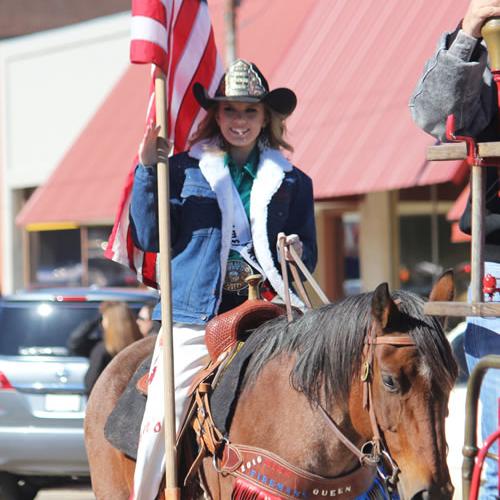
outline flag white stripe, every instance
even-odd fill
[[[167,34],[166,38],[167,48],[169,43],[168,38],[168,33],[170,29],[171,25],[173,25],[172,21],[171,23],[172,18],[172,14],[174,14],[174,21],[178,12],[174,12],[175,6],[175,0],[161,0],[163,5],[164,5],[166,16],[166,26],[165,26]]]
[[[207,13],[205,9],[199,8],[197,15],[191,31],[190,37],[186,45],[173,77],[176,83],[172,96],[171,109],[172,122],[175,124],[181,103],[192,79],[194,73],[197,69],[201,58],[205,51],[210,33],[211,27],[207,20]]]
[[[172,0],[173,6],[174,7],[171,7],[174,14],[174,21],[173,26],[175,26],[175,23],[177,19],[179,12],[183,3],[183,0]]]
[[[196,117],[194,120],[188,135],[188,139],[193,135],[196,130],[198,126],[200,121],[201,121],[205,114],[204,110],[202,109],[200,109],[196,115]]]
[[[133,16],[131,23],[131,36],[132,40],[145,40],[154,43],[160,47],[167,53],[167,30],[162,24],[155,20],[144,16]]]
[[[224,70],[221,59],[217,55],[216,60],[216,65],[212,76],[212,80],[208,89],[210,95],[213,95],[217,89],[221,79],[224,72]]]
[[[223,73],[223,68],[221,60],[219,57],[216,57],[216,65],[212,76],[212,80],[208,88],[209,95],[213,95],[215,92],[219,83]],[[196,130],[200,122],[205,115],[205,111],[200,107],[189,133],[188,137],[192,136]]]

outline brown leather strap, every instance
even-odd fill
[[[211,454],[215,454],[219,448],[223,438],[222,434],[214,425],[209,403],[209,391],[204,392],[196,390],[195,394],[195,398],[197,405],[197,412],[193,422],[193,429],[194,429],[198,439],[202,441]]]
[[[377,473],[376,465],[372,463],[367,463],[344,475],[333,478],[326,478],[310,473],[291,464],[271,452],[254,447],[237,444],[232,444],[225,447],[220,472],[242,478],[262,490],[286,499],[326,497],[336,496],[350,498],[354,498],[369,490],[373,484]]]
[[[366,340],[368,344],[368,365],[367,369],[368,375],[364,381],[366,387],[367,405],[371,427],[372,427],[374,447],[375,451],[374,452],[377,456],[380,455],[382,448],[382,439],[380,433],[379,426],[376,417],[373,403],[372,382],[373,381],[372,372],[373,363],[375,352],[375,346],[378,344],[377,339],[375,322],[372,322],[370,329],[366,337]]]
[[[377,456],[381,454],[382,448],[382,439],[380,431],[374,408],[373,399],[372,385],[370,381],[368,384],[368,411],[371,425],[373,434],[373,441],[375,450],[374,452]]]
[[[368,336],[365,342],[368,344],[381,345],[381,344],[399,346],[414,346],[415,344],[414,340],[408,335],[395,336],[387,335],[382,336],[378,336],[371,340]]]
[[[191,396],[201,383],[208,379],[212,377],[220,365],[226,358],[230,351],[228,350],[215,361],[211,361],[208,365],[197,373],[192,381],[188,391],[188,396]]]
[[[306,278],[308,282],[323,303],[326,305],[331,303],[330,301],[314,278],[301,259],[291,244],[289,250],[291,256],[303,274]]]
[[[329,426],[340,441],[358,458],[361,464],[364,464],[367,460],[371,460],[371,456],[364,453],[359,449],[345,436],[331,417],[326,411],[321,404],[317,404],[319,409],[326,421]],[[377,462],[373,458],[374,463]]]
[[[363,384],[363,403],[364,407],[368,412],[373,434],[374,453],[378,456],[382,453],[383,443],[379,427],[374,408],[372,384],[372,369],[376,345],[383,345],[406,346],[414,346],[416,342],[408,335],[400,335],[396,336],[390,335],[377,335],[377,325],[373,321],[365,337],[365,347],[364,352],[365,360],[363,366],[361,377]]]
[[[312,304],[307,293],[301,278],[296,265],[295,262],[288,262],[293,278],[298,293],[301,299],[308,308],[312,310]]]
[[[330,303],[328,298],[307,268],[292,245],[287,245],[285,233],[281,233],[278,237],[278,246],[279,256],[284,285],[284,300],[286,308],[288,321],[292,322],[292,310],[290,296],[288,272],[287,271],[287,265],[289,266],[296,286],[297,292],[307,308],[312,309],[312,303],[302,281],[300,274],[297,268],[298,267],[305,277],[309,284],[320,299],[325,305]],[[288,249],[291,260],[287,261],[285,257],[285,247],[289,248]]]
[[[287,264],[285,256],[285,245],[286,237],[283,232],[278,237],[278,246],[281,269],[284,287],[284,296],[283,298],[285,303],[288,322],[290,323],[293,320],[290,294],[288,274],[287,268]]]

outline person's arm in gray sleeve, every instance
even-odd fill
[[[444,140],[447,115],[455,114],[455,129],[463,134],[475,136],[487,127],[496,111],[495,96],[496,89],[487,65],[487,52],[477,39],[467,34],[460,29],[450,44],[451,34],[442,35],[435,54],[425,65],[424,71],[410,100],[411,115],[418,126],[435,137]]]

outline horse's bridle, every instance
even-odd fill
[[[367,462],[378,463],[378,472],[386,488],[390,491],[395,490],[400,470],[385,447],[374,410],[372,386],[373,378],[373,363],[376,345],[409,346],[414,346],[415,342],[408,334],[377,336],[375,323],[373,321],[364,340],[363,360],[361,372],[361,380],[363,384],[363,407],[368,411],[373,435],[372,440],[364,444],[360,449],[345,436],[322,405],[318,401],[318,406],[327,423],[339,439],[359,460],[362,466]]]

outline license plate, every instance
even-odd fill
[[[57,395],[49,394],[45,396],[45,411],[71,412],[75,412],[80,411],[81,403],[81,397],[78,395]]]

